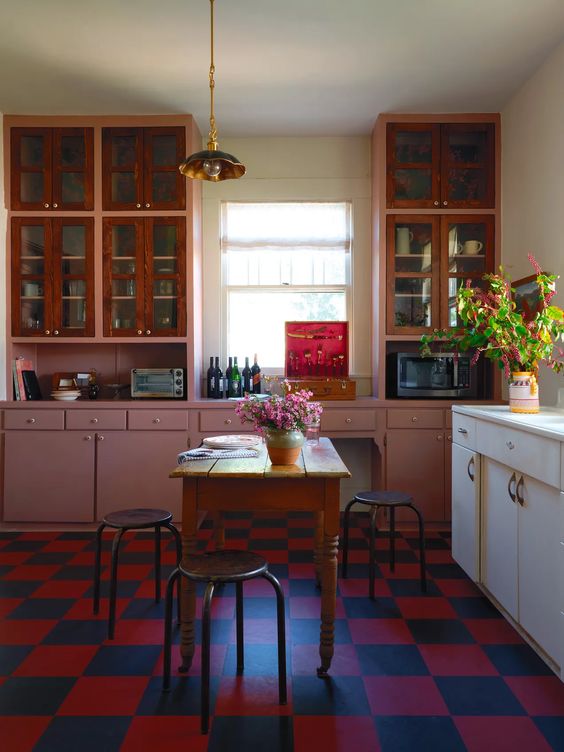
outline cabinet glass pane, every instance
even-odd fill
[[[485,223],[448,223],[448,238],[449,272],[468,275],[483,275],[486,270],[487,235]]]
[[[152,165],[156,167],[175,167],[177,162],[177,141],[175,135],[162,135],[160,136],[153,136],[152,141]]]
[[[111,323],[112,329],[129,329],[136,326],[136,302],[134,298],[121,298],[112,300],[111,317]]]
[[[176,302],[176,298],[158,298],[153,301],[153,324],[155,329],[164,329],[175,328],[177,324],[176,317],[176,313],[177,307]]]
[[[486,170],[479,168],[452,168],[448,170],[448,198],[453,201],[484,201],[487,196],[487,175]]]
[[[396,223],[394,230],[395,268],[396,272],[430,272],[432,257],[432,225],[425,223],[410,223]]]
[[[22,167],[42,167],[44,160],[44,140],[43,136],[36,135],[38,136],[22,136],[20,143],[20,162]]]
[[[395,137],[395,161],[399,163],[408,163],[431,164],[432,160],[432,131],[397,131]]]
[[[393,174],[394,182],[394,198],[397,200],[430,200],[432,197],[432,173],[430,169],[414,169],[396,169]]]
[[[487,133],[483,131],[472,130],[474,131],[450,131],[448,137],[448,152],[449,162],[459,163],[469,165],[485,165],[488,153],[487,148],[488,144]]]
[[[84,168],[85,164],[85,145],[84,138],[80,136],[61,136],[61,164],[63,167],[78,168]]]
[[[136,297],[136,279],[114,279],[112,282],[112,295],[114,298],[121,297]]]
[[[86,302],[85,298],[77,299],[72,299],[62,298],[62,327],[66,329],[73,329],[80,330],[84,329],[86,318]]]
[[[67,172],[63,172],[61,175],[61,201],[66,204],[73,203],[83,203],[85,199],[85,177],[83,173]]]
[[[135,259],[119,258],[113,258],[112,261],[112,274],[135,274],[136,268],[136,264]]]
[[[22,298],[20,302],[20,318],[22,330],[36,330],[38,333],[45,328],[45,319],[44,298],[39,298],[31,299]]]
[[[394,323],[396,327],[427,327],[432,326],[431,317],[431,278],[411,277],[395,279],[394,302]]]
[[[136,255],[136,229],[134,225],[117,225],[112,227],[112,257],[129,257],[134,259]]]
[[[42,202],[44,194],[44,178],[42,172],[22,172],[20,179],[20,198],[22,202],[33,203]]]
[[[119,203],[130,203],[135,202],[137,197],[136,190],[136,180],[134,172],[114,172],[111,179],[112,201]]]
[[[45,270],[44,257],[45,250],[44,245],[44,229],[42,225],[29,225],[21,227],[21,246],[20,273],[23,275],[43,275]]]
[[[155,256],[176,256],[177,250],[177,229],[175,225],[159,225],[155,224],[153,228],[153,247]]]
[[[175,200],[176,196],[176,189],[177,179],[176,172],[157,172],[152,175],[152,187],[151,185],[152,195],[151,197],[153,202],[169,202]]]
[[[113,167],[133,166],[136,163],[137,153],[136,149],[137,145],[137,136],[113,136],[112,141],[111,158]]]

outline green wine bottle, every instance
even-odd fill
[[[232,369],[231,378],[230,397],[241,397],[242,393],[241,388],[241,375],[238,366],[237,357],[235,355]]]

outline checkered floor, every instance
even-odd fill
[[[227,547],[252,549],[265,555],[286,592],[289,701],[286,707],[277,706],[275,599],[269,584],[258,580],[245,584],[245,673],[240,678],[235,671],[234,591],[228,585],[214,601],[212,629],[212,717],[209,737],[199,735],[199,649],[190,676],[174,676],[172,693],[161,694],[163,607],[153,601],[151,533],[133,535],[122,543],[116,640],[106,641],[107,599],[99,618],[92,615],[93,534],[81,532],[0,533],[0,747],[7,752],[187,752],[231,752],[249,749],[270,752],[459,752],[545,752],[564,749],[564,685],[521,639],[450,558],[448,533],[430,532],[427,537],[429,588],[425,597],[419,591],[416,534],[398,535],[396,572],[392,575],[387,564],[387,539],[378,538],[377,601],[367,599],[367,529],[365,516],[352,525],[348,580],[339,579],[335,652],[329,681],[318,679],[319,595],[315,587],[312,563],[312,517],[302,513],[261,519],[242,514],[227,517]],[[163,534],[163,576],[173,569],[174,544]],[[107,595],[110,534],[105,540],[103,595]],[[211,526],[205,522],[200,532],[201,548],[211,546]]]

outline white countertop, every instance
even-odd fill
[[[458,413],[500,424],[517,428],[535,434],[558,440],[564,442],[564,410],[550,407],[542,407],[539,414],[522,414],[510,412],[508,405],[482,405],[478,406],[466,405],[452,405],[453,413]]]

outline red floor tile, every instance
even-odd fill
[[[465,626],[477,642],[483,644],[515,644],[522,643],[522,639],[514,628],[503,618],[497,619],[472,619],[462,620]]]
[[[4,580],[7,581],[31,581],[35,580],[40,581],[46,580],[50,578],[62,568],[61,565],[26,565],[24,564],[13,568],[10,572],[5,575]]]
[[[415,642],[413,637],[405,622],[401,619],[349,619],[349,628],[353,642],[360,644],[412,644]]]
[[[512,717],[455,717],[454,722],[466,746],[468,752],[483,752],[490,750],[497,752],[551,752],[551,747],[530,718],[510,716]]]
[[[319,619],[321,612],[321,601],[320,596],[292,596],[289,601],[289,614],[291,618],[300,618]],[[336,601],[336,618],[342,619],[347,617],[345,611],[341,598],[338,597]]]
[[[24,600],[23,598],[2,598],[0,601],[0,620],[12,612],[17,606],[21,604]]]
[[[278,677],[244,676],[225,676],[221,678],[215,705],[214,715],[228,716],[291,715],[291,691],[288,692],[288,705],[279,705]]]
[[[371,717],[321,716],[295,716],[294,721],[294,752],[316,752],[321,749],[325,752],[380,752],[380,747],[374,722]]]
[[[29,620],[3,620],[1,628],[1,642],[5,645],[32,645],[40,643],[44,638],[57,624],[57,620],[47,620],[31,619]]]
[[[207,752],[209,737],[200,733],[200,716],[148,716],[146,717],[133,717],[126,736],[120,748],[120,752],[170,752]]]
[[[133,715],[136,710],[148,684],[149,678],[145,676],[118,676],[106,677],[88,676],[79,678],[66,697],[58,711],[57,715],[94,716],[106,716]]]
[[[368,589],[367,578],[350,578],[344,579],[340,578],[338,582],[339,591],[342,597],[367,597]],[[386,580],[378,578],[375,581],[375,597],[391,597],[391,590]]]
[[[100,598],[100,606],[98,615],[93,613],[93,600],[90,598],[82,598],[77,600],[66,613],[63,618],[67,620],[107,620],[109,613],[109,598]],[[124,610],[126,609],[131,599],[125,599],[117,597],[116,602],[116,617],[119,619]]]
[[[35,598],[81,598],[88,589],[92,588],[92,582],[83,580],[51,580],[44,583],[37,588],[30,597]]]
[[[317,643],[312,645],[294,645],[291,650],[292,666],[292,674],[310,676],[315,675],[317,667],[320,665],[319,646]],[[359,676],[361,673],[361,669],[356,651],[354,645],[350,644],[340,644],[336,649],[332,660],[330,672],[332,676]]]
[[[38,645],[18,667],[14,673],[15,676],[80,676],[94,656],[98,649],[98,645]]]
[[[396,676],[367,676],[363,679],[371,711],[374,715],[425,716],[437,716],[448,715],[448,710],[443,698],[432,677]]]
[[[403,618],[408,619],[422,619],[426,618],[435,619],[452,619],[457,618],[456,612],[446,598],[425,596],[419,597],[396,597],[396,604],[400,610]]]
[[[162,645],[164,633],[164,620],[158,619],[121,619],[116,622],[114,638],[111,644],[118,645]]]
[[[564,716],[564,685],[557,676],[506,676],[505,681],[530,715],[549,716]]]
[[[438,676],[498,676],[498,671],[479,645],[460,645],[428,644],[419,646],[419,650],[431,674]]]
[[[480,590],[472,581],[465,579],[435,579],[434,582],[445,597],[476,597],[482,595]]]
[[[29,716],[23,717],[0,717],[0,736],[2,747],[6,752],[31,752],[39,739],[51,721],[51,717],[45,716],[41,717]]]

